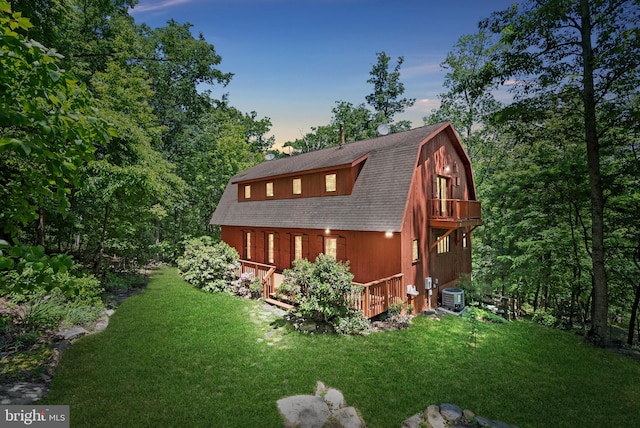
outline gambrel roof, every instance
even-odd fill
[[[410,189],[421,146],[437,134],[448,129],[457,141],[452,125],[448,122],[425,126],[406,131],[294,156],[265,162],[238,174],[231,178],[209,223],[216,225],[258,227],[321,229],[367,231],[400,231]],[[364,164],[350,195],[315,197],[238,202],[238,183],[249,182],[274,177],[353,164],[364,158]],[[465,153],[462,159],[469,160]]]

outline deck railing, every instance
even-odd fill
[[[361,310],[366,318],[371,318],[384,312],[386,312],[391,304],[406,300],[406,290],[404,287],[403,274],[401,273],[389,277],[369,282],[365,284],[359,283],[352,283],[355,285],[362,288],[360,292],[350,296],[352,307]],[[268,299],[274,299],[276,295],[275,292],[275,266],[268,265],[245,260],[240,260],[240,266],[237,271],[237,275],[248,274],[253,275],[254,278],[260,278],[263,285],[263,298]]]
[[[479,201],[450,199],[433,199],[431,202],[431,212],[432,218],[461,220],[476,219],[481,219],[481,204]]]
[[[362,287],[362,292],[352,296],[352,301],[353,307],[361,310],[366,318],[371,318],[382,313],[387,311],[390,305],[394,303],[404,301],[406,297],[406,291],[404,287],[403,274],[401,273],[389,277],[377,280],[364,284],[353,282],[354,285]]]
[[[240,266],[236,275],[240,276],[243,274],[252,274],[254,278],[258,278],[262,281],[263,287],[263,297],[269,297],[274,293],[275,289],[274,273],[276,268],[273,266],[259,263],[245,260],[240,260]]]

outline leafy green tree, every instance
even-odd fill
[[[106,144],[112,132],[105,122],[97,117],[95,100],[85,86],[59,67],[60,55],[35,41],[29,40],[21,33],[30,28],[31,23],[18,12],[12,13],[7,3],[3,1],[0,5],[0,66],[3,71],[0,75],[0,156],[2,162],[2,198],[4,202],[0,211],[1,230],[8,236],[17,237],[21,227],[41,217],[37,242],[44,244],[43,208],[48,207],[62,214],[68,213],[69,196],[74,189],[81,185],[81,167],[94,158],[95,145]]]
[[[387,123],[392,123],[395,115],[403,112],[409,107],[414,105],[416,99],[400,98],[404,93],[404,85],[400,80],[400,67],[404,61],[404,57],[400,56],[393,70],[389,69],[391,59],[384,51],[377,53],[377,62],[370,72],[371,78],[366,81],[374,86],[374,92],[366,96],[366,101],[373,107],[375,111],[381,114]]]
[[[515,93],[521,107],[533,110],[540,104],[534,101],[553,94],[557,100],[571,102],[577,98],[581,102],[572,111],[582,122],[583,142],[586,148],[591,204],[591,253],[593,282],[592,313],[590,336],[594,343],[601,344],[605,341],[608,316],[608,287],[605,267],[604,226],[604,212],[605,204],[601,163],[601,147],[612,124],[618,120],[616,113],[621,113],[622,101],[638,87],[638,59],[640,55],[639,19],[640,3],[636,0],[621,1],[615,0],[562,2],[558,0],[546,0],[513,7],[495,14],[482,25],[502,37],[500,43],[505,47],[495,58],[499,82],[514,82]]]
[[[214,46],[206,42],[202,34],[194,38],[190,30],[192,24],[179,24],[173,20],[169,20],[166,27],[152,29],[145,25],[139,27],[145,49],[141,61],[152,80],[151,88],[154,94],[151,100],[153,111],[167,129],[163,136],[161,150],[170,159],[179,148],[176,145],[180,134],[189,126],[196,124],[201,117],[212,110],[211,90],[200,91],[199,85],[218,85],[226,86],[232,77],[232,73],[224,73],[216,68],[221,63],[221,58],[216,52]]]
[[[482,163],[485,168],[492,155],[496,137],[495,129],[492,129],[490,118],[500,107],[492,92],[495,84],[485,78],[493,74],[493,64],[491,58],[499,46],[486,30],[481,30],[475,34],[462,36],[458,41],[441,66],[447,71],[443,86],[448,89],[445,93],[440,94],[441,106],[429,116],[424,118],[424,123],[437,123],[445,121],[451,121],[456,129],[461,133],[461,138],[468,154],[474,163],[482,158]]]

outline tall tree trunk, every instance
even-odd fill
[[[606,338],[608,311],[608,288],[605,268],[604,247],[604,226],[603,222],[604,204],[600,167],[599,144],[596,122],[596,106],[594,84],[594,60],[591,36],[592,32],[591,14],[589,0],[581,0],[582,28],[583,86],[583,98],[585,133],[588,169],[591,197],[592,241],[593,295],[591,328],[589,332],[589,338],[594,344],[604,345]]]
[[[637,318],[637,314],[640,303],[640,283],[635,287],[635,292],[634,299],[631,310],[631,314],[630,319],[628,331],[627,344],[632,347],[633,344],[634,330]],[[640,342],[640,336],[639,339]]]
[[[108,225],[110,209],[110,203],[106,203],[105,210],[103,220],[101,235],[99,244],[98,249],[94,262],[94,269],[98,269],[104,253],[104,244],[106,237],[106,233]]]
[[[41,207],[38,212],[39,215],[36,226],[36,245],[40,245],[44,247],[46,242],[45,223],[45,209]]]

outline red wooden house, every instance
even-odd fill
[[[471,231],[482,224],[470,160],[451,124],[446,122],[281,159],[264,162],[232,177],[210,221],[214,225],[221,225],[221,238],[241,254],[243,271],[249,270],[263,278],[266,298],[270,298],[277,281],[277,274],[292,266],[292,261],[303,258],[313,261],[319,253],[331,254],[339,260],[349,262],[354,281],[365,286],[362,295],[357,297],[357,303],[368,318],[384,312],[390,303],[410,300],[416,311],[437,307],[441,290],[456,286],[462,274],[471,275]]]

